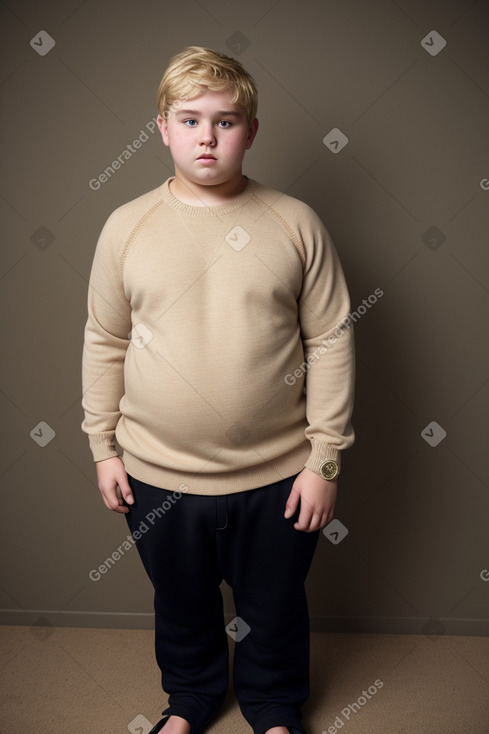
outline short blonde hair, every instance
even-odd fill
[[[206,88],[212,91],[222,91],[229,90],[233,92],[232,103],[239,103],[245,110],[249,124],[256,117],[258,104],[258,92],[254,79],[237,60],[224,54],[207,48],[196,46],[191,46],[172,57],[159,85],[157,96],[158,111],[161,116],[167,118],[171,113],[172,105],[178,108],[182,101],[198,95]]]

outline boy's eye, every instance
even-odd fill
[[[190,127],[194,127],[198,124],[196,120],[194,119],[187,119],[183,121],[185,125],[186,125]],[[232,124],[230,121],[226,120],[221,120],[218,124],[224,128],[222,129],[228,129]]]

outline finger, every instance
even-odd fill
[[[125,514],[129,512],[129,508],[124,504],[124,500],[118,496],[117,501],[117,505],[118,506],[110,508],[114,511],[120,513]]]
[[[108,489],[101,488],[101,491],[104,503],[109,510],[117,512],[125,513],[129,512],[129,508],[128,508],[123,505],[123,501],[117,494],[116,487],[113,486]]]
[[[300,515],[299,520],[294,526],[295,528],[304,532],[314,532],[320,529],[326,525],[326,513],[311,512],[304,521],[304,525],[299,526],[301,519]]]
[[[330,522],[334,519],[334,511],[335,509],[334,504],[333,506],[329,511],[326,516],[326,524]]]
[[[296,489],[294,485],[293,485],[290,493],[287,500],[284,515],[285,518],[290,518],[295,512],[297,508],[298,503],[300,496],[300,492]]]
[[[327,523],[327,513],[323,512],[314,517],[314,521],[311,527],[311,531],[321,530]]]
[[[311,509],[301,500],[301,508],[298,520],[294,524],[294,528],[298,530],[306,532],[308,531],[313,517],[313,513]]]
[[[134,497],[130,486],[127,477],[127,473],[119,478],[118,482],[122,496],[127,504],[134,504]]]
[[[329,520],[328,514],[324,512],[321,518],[321,522],[319,528],[322,529],[328,524]]]

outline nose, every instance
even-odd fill
[[[205,146],[211,145],[215,145],[215,137],[211,125],[202,125],[200,132],[200,143]]]

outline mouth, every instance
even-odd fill
[[[199,156],[198,160],[216,160],[216,158],[211,154],[204,154],[200,156]]]

